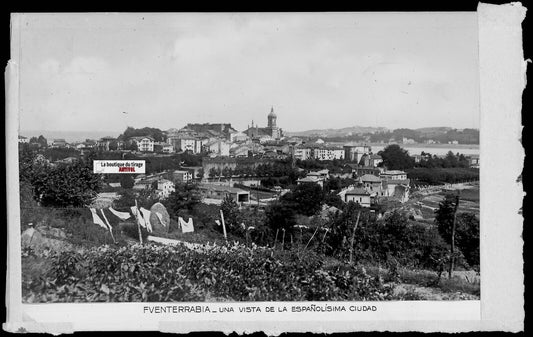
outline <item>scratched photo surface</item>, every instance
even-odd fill
[[[438,13],[429,13],[153,14],[33,14],[20,17],[19,126],[18,142],[19,162],[22,303],[131,302],[385,301],[468,301],[480,299],[480,164],[480,140],[478,30],[476,12]],[[169,303],[169,307],[145,305],[144,312],[204,312],[208,306]],[[353,311],[375,311],[372,303],[353,307]],[[324,312],[345,308],[324,304]]]

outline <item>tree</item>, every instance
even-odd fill
[[[281,202],[291,207],[298,213],[309,216],[316,214],[321,208],[323,201],[323,193],[322,189],[318,184],[310,183],[305,183],[297,186],[294,191],[287,193],[280,198]]]
[[[440,204],[438,209],[435,211],[436,215],[435,220],[438,225],[439,233],[443,236],[444,240],[450,244],[450,256],[449,277],[451,278],[454,267],[456,251],[455,253],[455,241],[457,218],[457,213],[459,201],[459,195],[447,194],[444,199]]]
[[[198,171],[197,176],[196,174],[196,178],[201,179],[199,180],[203,179],[205,173],[203,168],[200,168]]]
[[[446,194],[441,202],[440,201],[439,207],[435,212],[435,223],[437,224],[439,233],[448,244],[452,243],[451,242],[451,232],[453,224],[454,213],[456,200],[456,196],[452,194]]]
[[[124,148],[125,150],[134,151],[138,151],[138,147],[136,142],[131,140],[127,140],[124,144]]]
[[[197,191],[196,185],[191,183],[183,184],[184,183],[175,185],[175,191],[171,193],[167,199],[163,203],[167,209],[171,210],[173,215],[177,216],[180,210],[185,210],[192,211],[195,205],[199,203],[201,199]]]
[[[387,167],[390,170],[401,170],[413,168],[414,164],[414,160],[409,156],[408,151],[403,149],[397,144],[393,144],[388,146],[383,150],[378,152],[381,156],[383,160],[383,165]]]
[[[59,207],[82,207],[86,206],[92,202],[100,189],[100,177],[92,172],[92,161],[85,162],[80,160],[72,164],[66,165],[59,165],[55,167],[48,166],[44,166],[31,177],[31,183],[34,187],[35,194],[42,206]]]
[[[240,228],[239,223],[241,220],[241,216],[239,210],[239,206],[231,196],[227,195],[223,200],[221,205],[221,209],[224,215],[225,224],[226,223],[230,229],[235,230]]]
[[[219,169],[214,167],[212,167],[209,171],[208,175],[209,175],[210,178],[214,178],[218,176],[219,174]]]
[[[452,151],[448,151],[444,159],[444,166],[445,168],[458,167],[458,158],[454,155]]]
[[[228,166],[229,167],[224,167],[222,171],[222,176],[227,177],[225,178],[229,178],[233,175],[233,171],[232,168]]]
[[[119,199],[113,202],[114,207],[121,209],[128,209],[133,206],[135,206],[135,201],[137,201],[138,207],[143,207],[149,209],[152,205],[158,201],[157,196],[150,190],[145,189],[136,191],[131,189],[127,190],[124,190],[119,193],[120,197]]]
[[[296,225],[295,214],[292,208],[286,203],[274,201],[267,207],[265,211],[266,219],[266,223],[272,230],[284,229],[289,232],[292,231],[293,226]]]
[[[132,176],[129,174],[121,174],[119,180],[122,188],[126,189],[130,189],[133,188],[134,184],[134,180]]]
[[[156,142],[161,142],[165,140],[165,137],[163,133],[160,129],[156,128],[145,127],[143,128],[138,129],[131,127],[127,127],[125,131],[119,136],[119,140],[124,140],[128,139],[132,137],[141,136],[149,136],[153,137]]]
[[[109,150],[113,151],[118,150],[118,142],[115,140],[111,141],[110,140],[109,146]]]
[[[40,147],[46,148],[47,146],[47,140],[44,136],[40,135],[37,139],[38,144],[39,142]]]
[[[326,253],[333,255],[346,256],[350,248],[349,239],[353,234],[358,212],[367,212],[359,205],[352,201],[350,201],[345,205],[342,213],[340,212],[336,213],[328,222],[325,226],[330,230],[327,237],[327,246]],[[361,232],[360,228],[357,232]]]
[[[471,266],[479,266],[480,262],[479,249],[480,244],[479,219],[472,213],[460,213],[457,218],[457,245],[463,254],[467,263]]]
[[[336,193],[327,193],[324,198],[324,203],[330,206],[333,206],[339,209],[340,209],[344,206],[344,202],[343,202],[341,197]]]

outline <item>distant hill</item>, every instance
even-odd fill
[[[308,137],[318,136],[321,137],[337,137],[348,136],[365,133],[386,132],[390,130],[383,127],[369,127],[355,126],[338,129],[316,129],[304,131],[284,131],[284,135],[291,137],[291,136]]]
[[[21,135],[29,138],[33,137],[37,137],[42,134],[50,143],[54,139],[64,139],[68,142],[85,141],[86,139],[90,139],[97,140],[103,137],[109,136],[116,137],[122,132],[118,131],[58,131],[36,130],[20,130],[19,135]]]
[[[448,127],[427,127],[423,128],[414,129],[424,135],[433,134],[444,134],[449,131],[453,129],[454,128]]]

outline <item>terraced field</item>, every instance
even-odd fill
[[[429,220],[434,218],[434,212],[439,206],[439,204],[447,193],[457,193],[457,190],[460,190],[459,212],[469,212],[474,213],[479,217],[480,212],[479,193],[479,186],[459,186],[463,188],[453,190],[449,189],[444,189],[436,190],[432,193],[422,195],[419,193],[414,193],[413,196],[409,202],[413,208],[420,210],[424,218]]]

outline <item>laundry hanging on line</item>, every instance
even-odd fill
[[[149,233],[153,232],[152,227],[150,222],[150,218],[151,212],[148,210],[142,207],[141,206],[140,210],[144,219],[146,226],[147,230]]]
[[[181,216],[180,218],[179,216],[178,221],[182,229],[182,233],[193,232],[194,232],[193,219],[191,218],[190,217],[186,223]]]
[[[100,209],[100,210],[102,214],[103,219],[105,220],[105,224],[106,224],[110,232],[112,231],[112,227],[109,222],[105,214],[103,209]]]
[[[119,218],[123,220],[126,220],[132,217],[131,216],[129,213],[125,212],[121,212],[116,210],[111,207],[109,207],[109,211]]]
[[[136,217],[138,223],[141,227],[146,228],[146,224],[144,219],[143,219],[142,215],[136,206],[132,206],[131,208],[130,206],[133,215]]]
[[[104,223],[104,222],[98,215],[95,208],[90,208],[90,210],[92,214],[93,219],[93,223],[99,225],[103,228],[107,230],[109,230],[108,226]]]

